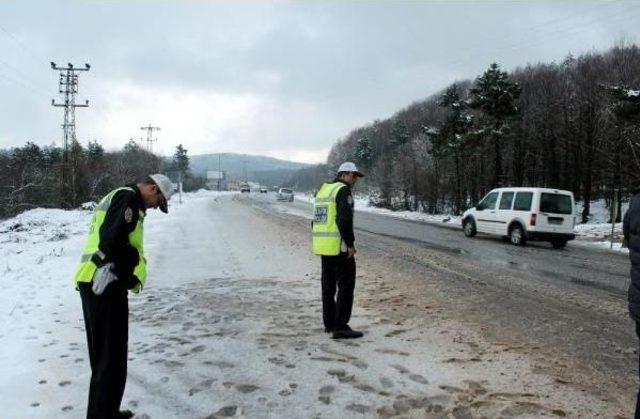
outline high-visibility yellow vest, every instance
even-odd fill
[[[337,209],[336,198],[338,191],[347,186],[341,182],[335,182],[333,183],[324,183],[316,195],[314,206],[314,216],[312,234],[312,243],[313,253],[317,255],[334,256],[340,254],[341,242],[341,236],[336,221]]]
[[[102,199],[94,211],[88,239],[81,258],[81,264],[76,272],[75,279],[76,285],[81,282],[91,282],[98,268],[100,261],[104,260],[106,256],[99,248],[100,240],[99,232],[111,203],[113,196],[118,192],[124,190],[134,191],[134,189],[127,187],[121,187],[112,191]],[[145,213],[140,209],[138,220],[134,230],[130,233],[128,237],[130,245],[137,250],[139,257],[139,261],[135,268],[133,273],[141,283],[131,290],[137,294],[144,286],[147,277],[146,260],[144,256],[143,243],[143,222]]]

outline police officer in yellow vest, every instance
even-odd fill
[[[322,273],[321,277],[323,312],[323,320],[326,333],[332,333],[333,339],[348,338],[358,338],[363,336],[362,332],[351,329],[348,324],[351,316],[354,294],[356,267],[353,225],[354,203],[351,191],[352,187],[363,174],[357,170],[356,165],[351,162],[345,162],[340,167],[336,178],[331,182],[324,183],[318,191],[315,197],[313,226],[312,233],[313,253],[321,256]]]
[[[159,208],[166,214],[168,210],[168,201],[173,193],[173,183],[163,174],[152,174],[139,184],[116,189],[104,197],[95,209],[88,238],[75,279],[81,297],[91,369],[91,377],[88,401],[87,418],[128,418],[134,416],[131,411],[119,411],[126,381],[127,369],[128,315],[127,289],[137,293],[143,289],[147,276],[143,245],[143,222],[147,208]]]

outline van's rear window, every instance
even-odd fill
[[[568,195],[558,194],[542,193],[540,203],[540,212],[559,214],[573,214],[572,208],[571,197]]]

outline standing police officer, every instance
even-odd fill
[[[628,305],[630,317],[635,321],[636,334],[640,339],[640,189],[636,189],[631,199],[628,211],[625,214],[623,221],[623,229],[624,241],[628,247],[631,265],[630,274],[631,279],[628,291]],[[640,392],[638,392],[635,414],[635,419],[640,419]]]
[[[147,275],[143,246],[143,222],[147,209],[160,207],[161,211],[168,213],[167,202],[173,193],[173,185],[167,177],[161,174],[153,174],[141,183],[115,189],[103,198],[95,209],[88,238],[75,279],[81,297],[91,369],[91,377],[88,401],[87,418],[130,418],[134,414],[130,411],[120,411],[120,406],[125,387],[127,372],[128,311],[127,289],[137,293],[144,287]]]
[[[340,167],[336,178],[331,182],[324,183],[315,196],[314,215],[312,230],[313,253],[321,256],[322,272],[321,276],[323,313],[323,319],[326,332],[331,333],[334,339],[347,338],[358,338],[363,336],[362,332],[351,329],[348,324],[351,316],[354,295],[355,277],[356,272],[353,224],[354,204],[351,189],[358,179],[363,176],[352,162],[345,162]]]

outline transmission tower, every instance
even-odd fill
[[[51,68],[55,71],[59,71],[59,94],[61,95],[62,103],[56,103],[53,98],[51,102],[53,107],[64,107],[63,136],[63,162],[61,166],[61,197],[63,206],[73,206],[77,205],[76,186],[76,175],[77,163],[74,155],[74,161],[69,162],[69,145],[76,143],[75,118],[75,108],[80,107],[89,107],[89,102],[87,99],[84,104],[76,104],[76,95],[78,92],[78,76],[76,73],[82,71],[89,71],[91,65],[85,64],[84,68],[76,68],[69,62],[66,67],[59,67],[53,62],[51,62]]]
[[[146,138],[147,146],[147,150],[151,153],[153,152],[152,147],[153,149],[153,142],[158,140],[156,139],[158,138],[153,138],[153,131],[159,131],[162,129],[159,127],[154,127],[149,124],[148,126],[139,128],[142,130],[146,130],[147,132],[147,140]]]

